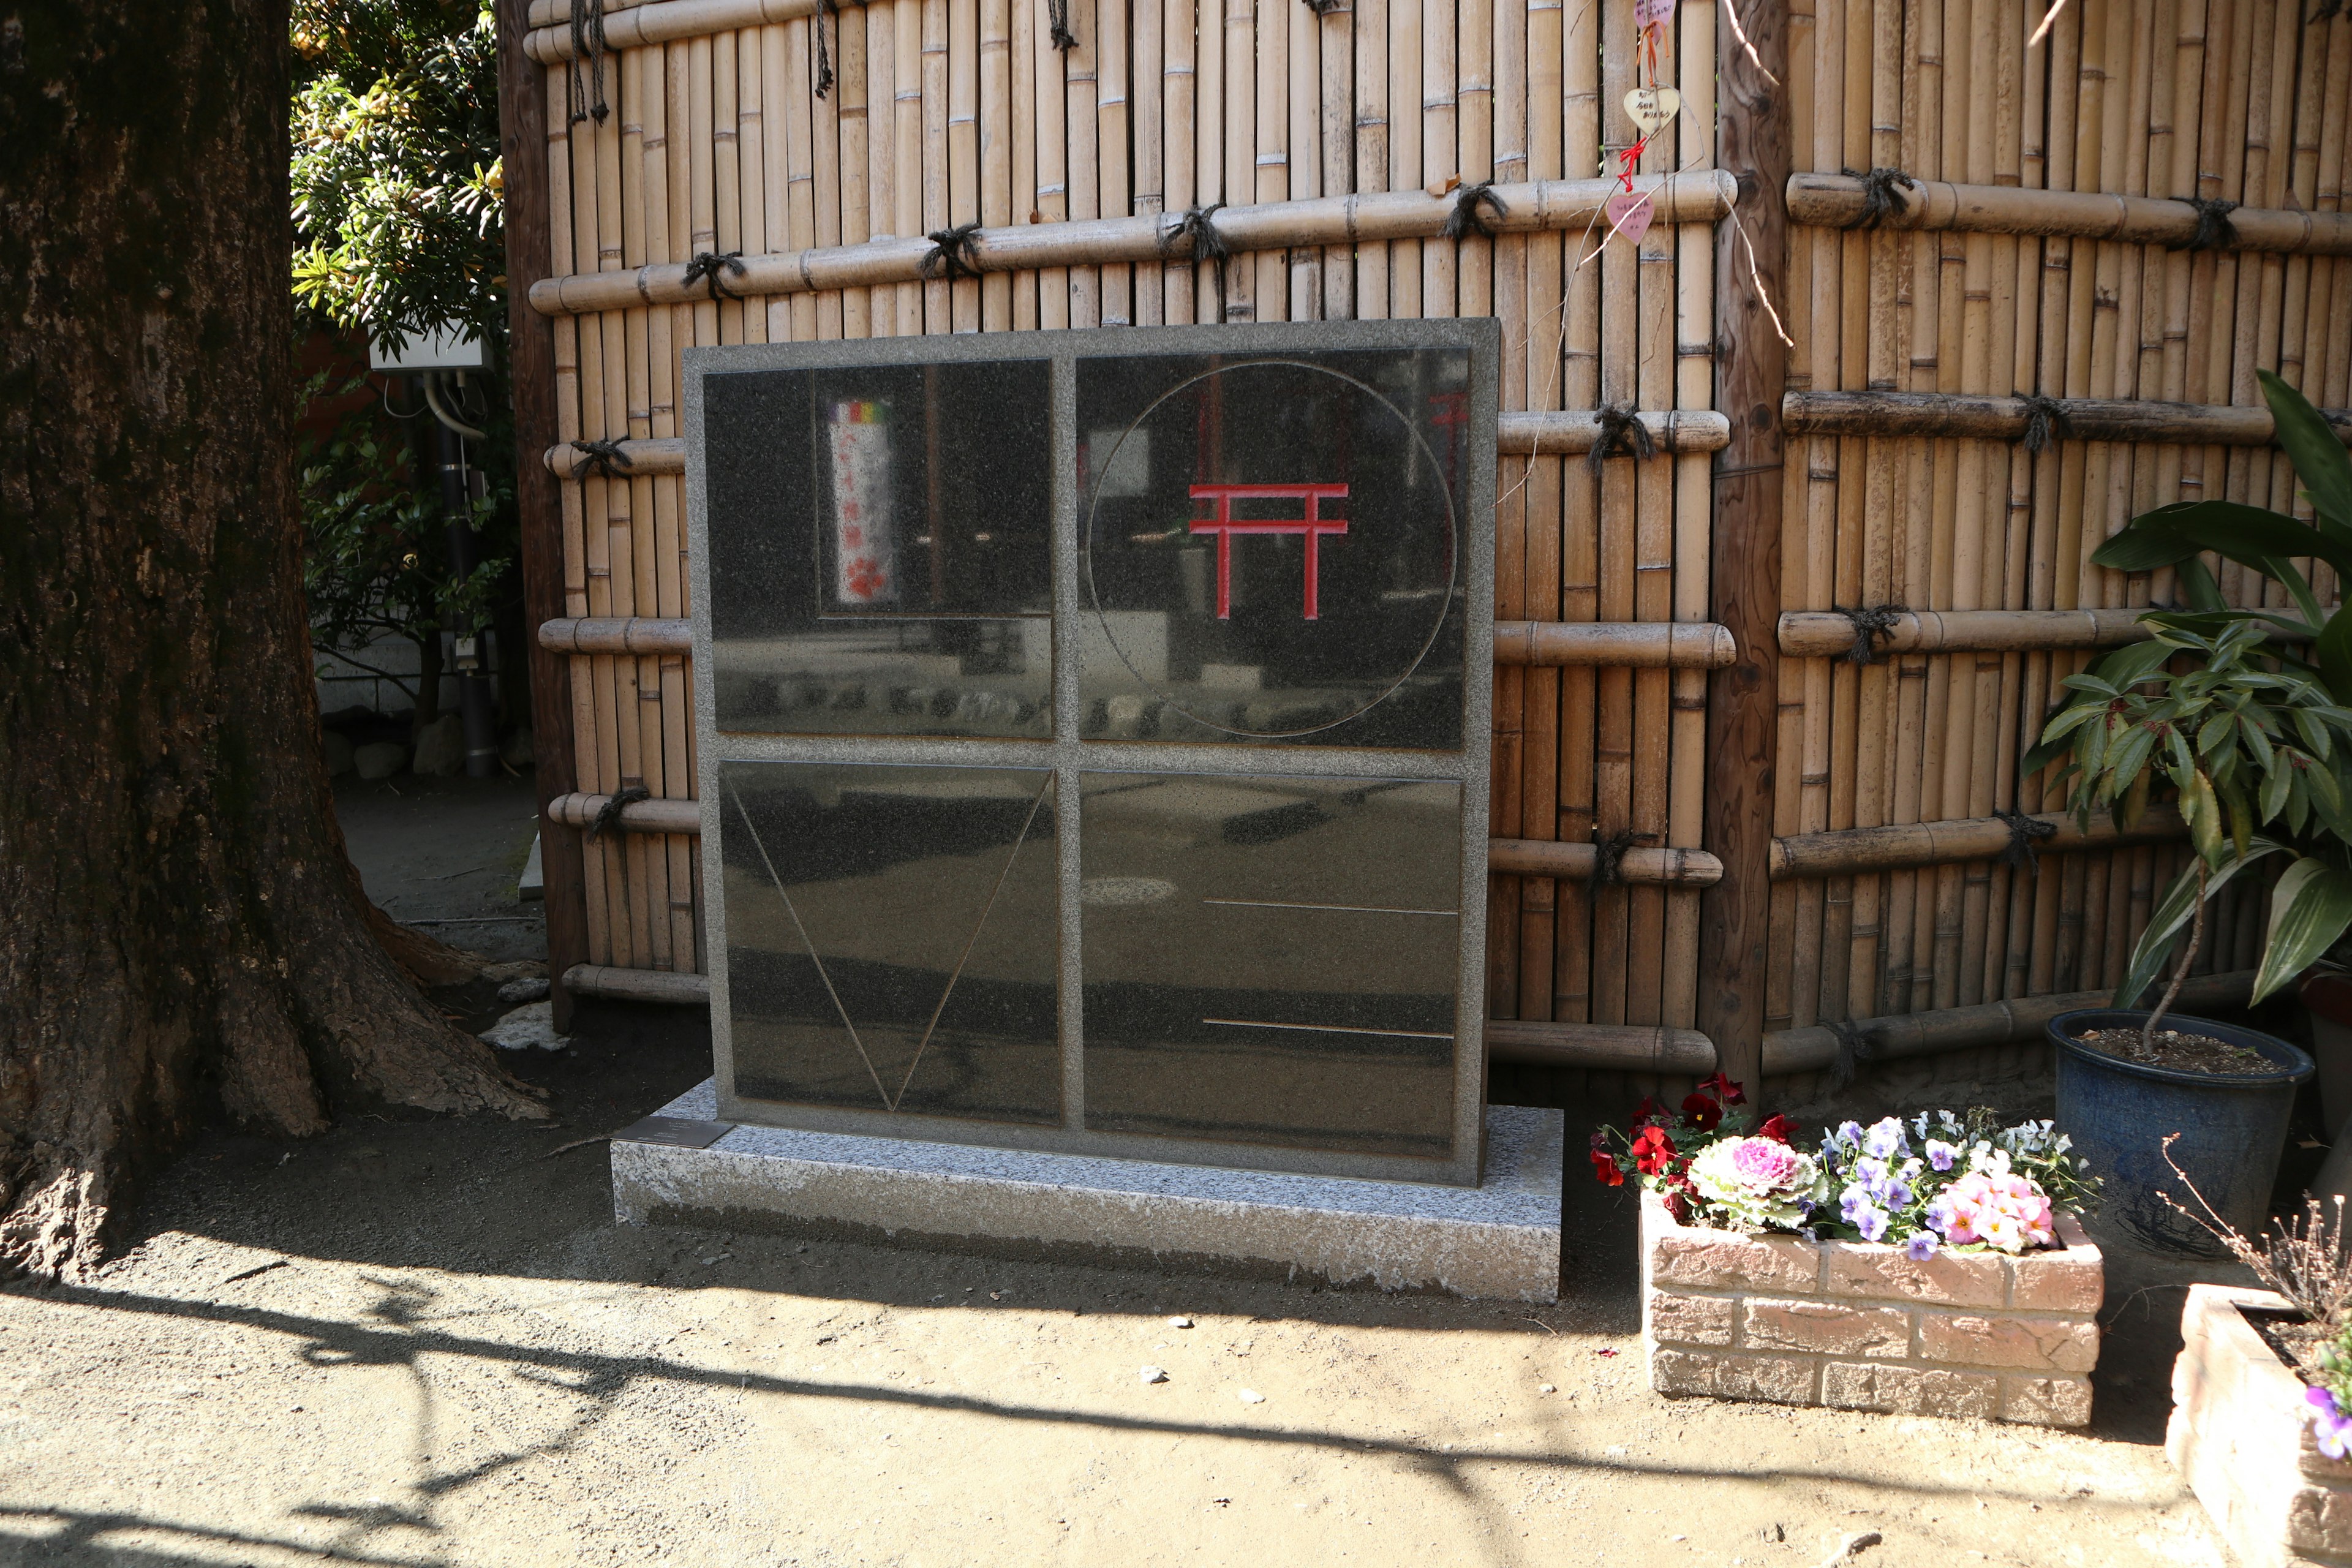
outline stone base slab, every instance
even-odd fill
[[[1489,1106],[1486,1182],[1475,1189],[1074,1156],[716,1122],[716,1094],[707,1080],[610,1144],[615,1218],[623,1223],[677,1223],[712,1228],[766,1230],[993,1256],[1268,1277],[1339,1287],[1439,1290],[1468,1298],[1549,1302],[1558,1299],[1564,1122],[1560,1110]],[[701,1123],[702,1147],[678,1129]]]

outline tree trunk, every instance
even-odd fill
[[[273,1134],[315,1133],[339,1104],[372,1101],[528,1117],[545,1113],[482,1045],[450,1028],[376,941],[331,808],[316,721],[294,512],[288,165],[288,19],[285,0],[14,0],[0,22],[0,1268],[79,1274],[132,1184],[212,1114]]]

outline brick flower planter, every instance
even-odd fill
[[[2352,1464],[2327,1459],[2315,1447],[2305,1416],[2305,1386],[2239,1310],[2287,1310],[2285,1300],[2267,1291],[2207,1285],[2191,1286],[2182,1317],[2183,1347],[2172,1374],[2175,1404],[2166,1436],[2168,1455],[2245,1568],[2275,1568],[2294,1564],[2352,1564]]]
[[[1643,1339],[1652,1385],[1659,1393],[1887,1412],[1991,1418],[2053,1426],[2082,1426],[2089,1419],[2104,1283],[2103,1258],[2071,1213],[2055,1216],[2063,1248],[2011,1257],[1944,1251],[1916,1263],[1894,1246],[1748,1236],[1677,1224],[1654,1194],[1643,1194],[1642,1210]]]

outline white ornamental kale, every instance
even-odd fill
[[[1814,1206],[1827,1197],[1828,1184],[1817,1158],[1774,1139],[1751,1137],[1721,1140],[1694,1156],[1685,1173],[1704,1205],[1725,1227],[1751,1232],[1769,1229],[1790,1231],[1802,1227]]]

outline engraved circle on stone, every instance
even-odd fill
[[[1177,890],[1174,883],[1158,878],[1112,876],[1086,879],[1080,884],[1080,900],[1084,905],[1098,907],[1129,907],[1160,902],[1173,896]]]
[[[1415,425],[1381,393],[1360,380],[1320,364],[1279,358],[1252,360],[1201,373],[1183,381],[1151,403],[1130,423],[1102,463],[1088,508],[1085,572],[1088,599],[1097,617],[1097,629],[1140,686],[1199,723],[1225,733],[1254,738],[1290,738],[1321,732],[1357,719],[1402,689],[1425,659],[1445,625],[1459,569],[1460,531],[1450,486],[1439,483],[1437,492],[1445,508],[1449,542],[1446,580],[1434,618],[1423,642],[1404,668],[1377,694],[1350,710],[1323,723],[1295,730],[1249,730],[1219,721],[1200,713],[1143,676],[1114,634],[1094,581],[1091,563],[1101,490],[1129,437],[1143,427],[1163,405],[1201,382],[1261,367],[1278,366],[1326,375],[1350,385],[1387,411],[1420,447],[1433,475],[1444,472],[1435,453]]]

